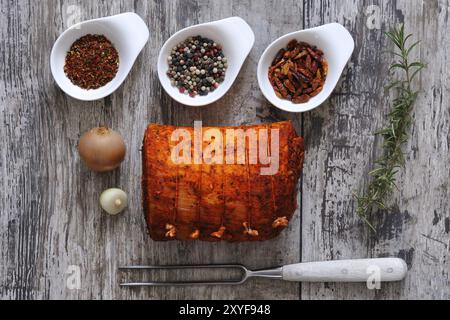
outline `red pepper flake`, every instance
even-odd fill
[[[84,89],[96,89],[104,86],[112,80],[117,74],[119,66],[119,56],[117,51],[109,40],[104,35],[94,35],[88,34],[75,41],[72,45],[66,57],[64,69],[66,76],[70,79],[72,83]]]
[[[313,97],[317,96],[322,90],[328,73],[328,64],[322,51],[306,43],[295,40],[290,41],[286,48],[282,48],[276,55],[268,71],[269,80],[273,87],[278,98],[290,100],[296,104],[306,103]]]

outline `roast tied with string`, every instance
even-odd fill
[[[144,212],[150,236],[153,240],[254,241],[267,240],[278,236],[283,229],[287,227],[297,207],[297,187],[303,164],[304,154],[303,138],[297,135],[291,121],[278,123],[248,126],[215,128],[201,127],[198,123],[193,127],[177,127],[151,124],[146,130],[143,146],[143,176],[142,180]]]

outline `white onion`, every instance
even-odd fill
[[[116,215],[122,212],[126,208],[127,204],[127,194],[123,190],[115,188],[110,189],[106,190],[101,194],[100,199],[100,204],[102,208],[106,212],[111,215]]]

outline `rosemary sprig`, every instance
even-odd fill
[[[402,150],[402,146],[408,139],[408,133],[411,123],[411,114],[412,108],[417,98],[418,92],[412,89],[412,82],[414,79],[425,66],[420,62],[410,62],[409,59],[410,52],[421,42],[416,42],[408,46],[408,40],[413,36],[410,34],[405,36],[404,29],[404,24],[385,34],[394,44],[397,50],[392,53],[398,60],[389,67],[390,72],[400,71],[403,79],[394,81],[386,89],[396,91],[396,97],[393,101],[392,111],[388,114],[388,123],[385,128],[376,133],[383,138],[383,155],[375,162],[376,168],[369,173],[371,180],[366,193],[357,197],[357,213],[375,233],[375,228],[371,222],[369,217],[373,209],[377,207],[382,209],[386,209],[385,200],[396,187],[396,175],[400,168],[404,167],[404,155]]]

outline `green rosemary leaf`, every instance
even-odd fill
[[[414,71],[410,77],[411,80],[413,80],[421,70],[425,68],[425,66],[423,65],[421,66],[416,70]]]
[[[408,67],[400,63],[396,63],[396,64],[391,65],[389,69],[390,71],[394,69],[398,69],[399,68],[404,70],[408,69],[406,68]]]
[[[384,170],[384,168],[378,168],[374,170],[370,172],[369,171],[369,175],[374,176],[378,173],[383,172]]]
[[[387,32],[386,34],[395,45],[399,48],[403,47],[402,46],[400,42],[399,43],[397,35],[391,32]]]
[[[414,62],[412,63],[407,67],[410,69],[415,67],[417,68],[425,66],[422,64],[424,63],[418,62]]]
[[[414,43],[407,49],[406,54],[409,55],[414,48],[422,42],[420,41],[418,41]]]
[[[391,83],[385,87],[385,91],[389,91],[395,88],[400,89],[402,89],[404,84],[408,83],[404,81],[395,81]]]
[[[412,34],[407,35],[403,40],[402,43],[403,46],[402,48],[403,50],[404,45],[408,40],[408,39],[412,37]]]
[[[399,53],[395,51],[385,51],[388,53],[398,57],[401,58],[403,57],[403,54]]]
[[[395,28],[391,31],[385,33],[389,40],[397,47],[397,51],[392,52],[394,56],[400,58],[399,61],[395,61],[389,68],[390,72],[398,71],[402,75],[402,79],[394,80],[385,88],[389,91],[393,89],[397,96],[391,101],[392,109],[387,116],[388,120],[386,127],[377,131],[376,134],[383,138],[382,149],[382,156],[374,161],[376,167],[368,174],[371,179],[364,195],[355,195],[357,202],[357,214],[366,224],[372,231],[377,232],[370,218],[373,209],[378,208],[386,209],[386,199],[395,189],[399,190],[396,181],[396,176],[405,164],[405,158],[401,147],[407,142],[409,129],[412,121],[411,114],[412,108],[417,98],[418,92],[412,89],[412,81],[425,67],[424,63],[417,61],[410,63],[409,56],[413,49],[417,47],[420,42],[419,40],[411,45],[406,45],[412,36],[411,34],[405,35],[404,24],[397,28]]]

